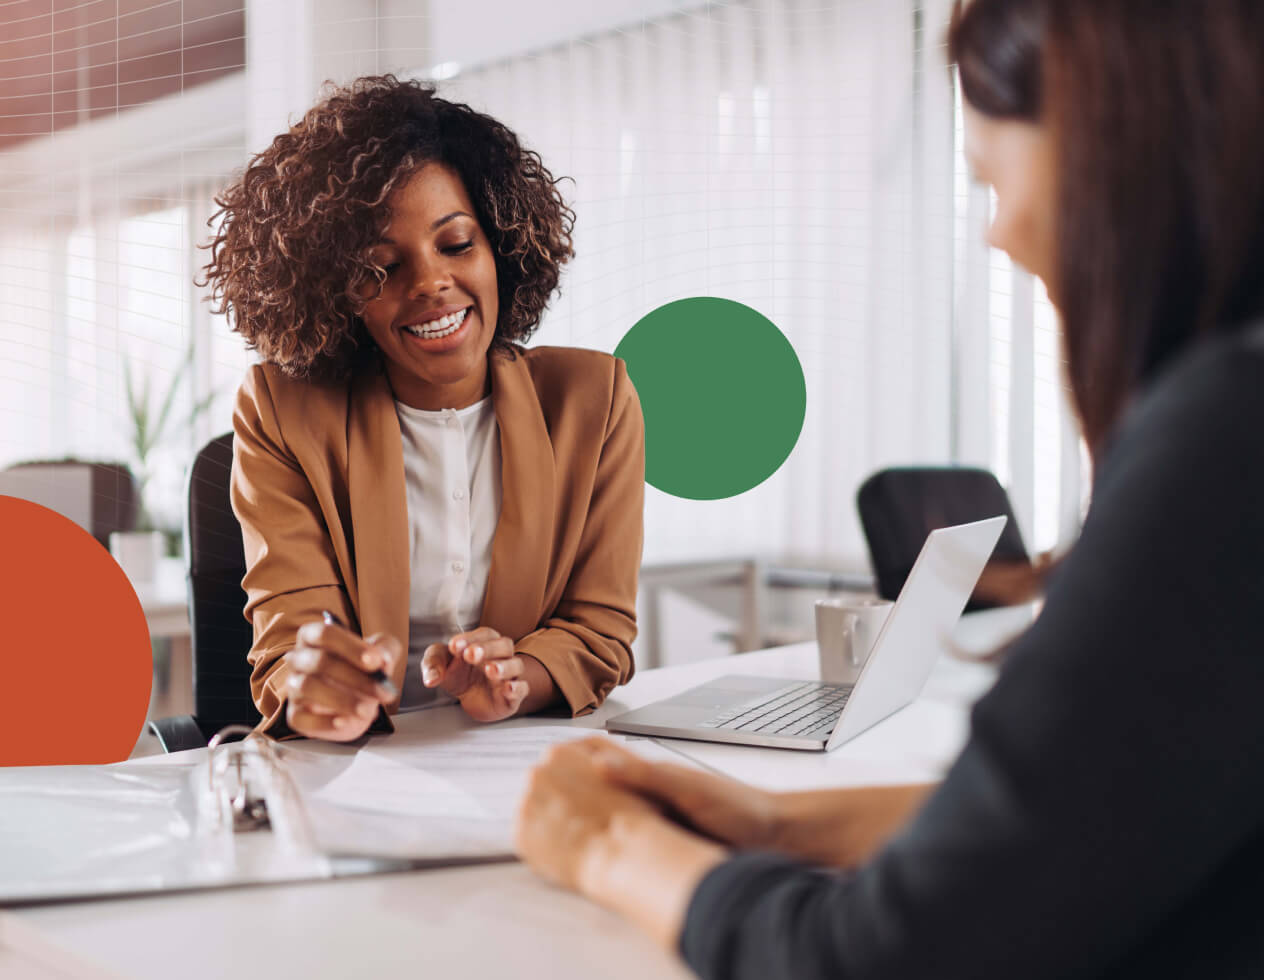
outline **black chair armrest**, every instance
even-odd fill
[[[206,747],[208,740],[192,715],[180,715],[155,720],[148,723],[149,730],[157,737],[164,752],[168,753]]]

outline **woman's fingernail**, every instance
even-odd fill
[[[364,666],[368,668],[375,669],[381,665],[381,656],[374,650],[370,649],[361,655],[361,661]]]
[[[437,678],[436,672],[432,670],[425,670],[422,675],[423,677],[423,684],[429,686],[433,684]]]
[[[334,717],[332,724],[337,729],[345,729],[350,723],[350,719],[340,715]]]
[[[485,671],[488,676],[493,678],[499,676],[501,672],[501,668],[498,664],[494,663],[486,666]]]
[[[466,648],[468,644],[466,640],[462,638],[458,638],[453,642],[453,646],[456,653],[460,653]]]
[[[309,670],[315,666],[317,656],[315,651],[307,650],[303,650],[294,654],[294,660],[295,666],[302,670]]]
[[[481,646],[475,646],[471,648],[471,654],[475,663],[479,662],[483,659],[484,651]]]

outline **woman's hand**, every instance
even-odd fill
[[[379,669],[390,675],[392,666],[403,654],[402,645],[393,637],[379,633],[364,639],[340,625],[311,622],[298,629],[296,648],[286,656],[288,665],[286,722],[294,732],[310,737],[342,742],[356,740],[365,733],[377,715],[380,707],[390,701],[394,695],[373,680],[370,674]]]
[[[649,800],[674,820],[714,840],[738,849],[769,849],[775,846],[780,827],[779,796],[720,775],[679,765],[651,762],[613,742],[607,741],[594,748],[593,757],[597,770],[612,784]]]
[[[1043,591],[1050,572],[1056,562],[1052,552],[1043,552],[1031,562],[999,559],[988,562],[981,574],[973,593],[973,598],[1001,605],[1017,605],[1037,599]]]
[[[554,686],[551,678],[541,664],[532,657],[515,654],[514,641],[487,626],[452,637],[447,644],[433,644],[424,651],[421,664],[423,684],[427,687],[438,687],[450,696],[458,699],[463,709],[475,720],[486,722],[496,721],[543,707],[553,699]]]
[[[808,861],[839,867],[855,867],[873,855],[920,807],[934,787],[926,784],[881,786],[782,793],[768,792],[720,775],[676,765],[650,762],[612,742],[594,748],[594,763],[598,771],[615,786],[636,793],[661,808],[669,818],[712,839],[737,849],[774,851]]]
[[[609,741],[602,737],[555,746],[532,772],[518,815],[515,840],[517,852],[536,872],[554,882],[577,891],[634,920],[669,949],[675,947],[690,898],[706,872],[724,859],[726,851],[671,824],[651,803],[610,783],[599,770],[596,761]]]
[[[532,770],[518,816],[515,846],[520,854],[541,875],[566,887],[583,891],[584,867],[597,856],[596,850],[606,845],[617,821],[632,822],[639,818],[661,819],[659,811],[651,804],[631,793],[619,790],[602,777],[594,762],[600,739],[586,739],[557,746],[549,750],[541,764]]]

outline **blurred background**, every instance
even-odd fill
[[[1054,316],[1042,286],[982,243],[992,205],[988,190],[970,182],[961,151],[960,102],[943,48],[949,0],[758,0],[702,3],[677,0],[551,0],[547,4],[471,0],[12,0],[0,13],[0,470],[35,461],[113,462],[130,474],[139,506],[124,522],[159,534],[167,571],[133,571],[157,637],[186,635],[179,553],[186,473],[199,446],[230,428],[232,396],[252,356],[194,284],[218,187],[316,100],[322,82],[387,71],[437,81],[441,92],[499,117],[542,155],[576,208],[576,256],[534,342],[611,350],[639,318],[663,302],[704,294],[739,300],[766,315],[792,340],[806,373],[808,409],[798,446],[780,471],[756,489],[728,501],[692,502],[647,490],[642,660],[673,663],[810,635],[812,596],[867,585],[869,561],[853,498],[865,475],[890,464],[966,463],[991,469],[1006,487],[1031,552],[1066,546],[1078,530],[1088,483],[1085,456],[1068,414]],[[64,493],[71,477],[64,463],[54,480]]]

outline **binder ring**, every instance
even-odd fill
[[[253,748],[255,756],[265,763],[269,769],[275,771],[279,760],[268,739],[259,738],[250,726],[236,724],[224,727],[213,736],[208,744],[208,795],[215,801],[218,818],[221,823],[230,816],[234,832],[269,828],[271,824],[265,796],[256,788],[254,793],[246,774],[247,745]],[[231,750],[224,767],[226,773],[229,766],[234,764],[237,783],[237,794],[230,797],[227,785],[217,787],[216,750],[228,738],[239,734],[247,737],[241,746]]]

